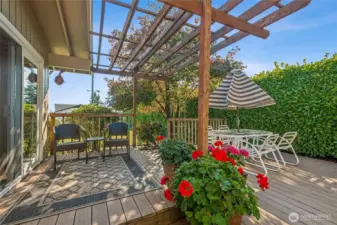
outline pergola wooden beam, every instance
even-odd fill
[[[129,8],[130,10],[131,6],[131,5],[124,2],[123,2],[116,0],[106,0],[106,1],[122,7]],[[159,15],[157,13],[150,10],[145,9],[138,7],[136,7],[136,11],[144,13],[149,15],[157,17],[155,16]],[[167,15],[165,18],[167,20],[174,21],[176,18],[172,16]],[[187,23],[185,25],[192,28],[197,28],[198,26],[193,24]]]
[[[247,21],[257,16],[266,10],[270,8],[278,2],[281,0],[263,0],[258,3],[250,8],[238,17],[240,19],[244,21]],[[153,75],[158,75],[163,73],[184,60],[188,57],[198,52],[200,48],[200,44],[197,44],[188,51],[176,59],[167,64],[167,65],[156,73]],[[211,43],[217,40],[233,30],[235,30],[234,29],[228,26],[223,26],[211,35]],[[229,39],[230,37],[226,38]]]
[[[148,72],[152,71],[158,67],[165,61],[170,58],[173,54],[177,53],[177,52],[200,34],[200,27],[198,27],[190,33],[185,35],[182,39],[171,48],[164,56],[160,58],[158,62],[153,65],[148,71]],[[218,9],[222,11],[225,13],[227,13],[234,8],[244,0],[229,0]],[[213,21],[212,24],[214,23]]]
[[[123,66],[122,71],[124,71],[138,54],[140,51],[148,41],[157,28],[170,10],[171,10],[171,6],[167,5],[164,5],[160,11],[158,15],[153,22],[150,28],[142,35],[140,43],[132,52],[131,56]]]
[[[119,54],[121,49],[122,49],[123,43],[129,28],[133,17],[138,3],[138,0],[133,0],[132,3],[131,7],[128,14],[126,21],[124,25],[122,33],[121,38],[117,44],[117,50],[114,58],[112,60],[111,58],[110,70],[112,69]]]
[[[266,30],[252,24],[248,23],[228,14],[225,14],[221,11],[217,9],[213,8],[212,9],[212,20],[231,27],[245,32],[259,37],[264,39],[268,37],[270,32]],[[198,1],[192,0],[159,0],[166,4],[183,9],[190,12],[199,15],[203,14],[202,13],[202,6]]]
[[[289,3],[283,7],[266,16],[253,24],[262,27],[266,27],[271,24],[276,22],[289,15],[303,8],[309,4],[311,0],[296,0]],[[229,38],[211,47],[211,54],[213,54],[222,49],[250,35],[246,33],[241,31],[233,35]],[[197,56],[180,65],[169,72],[169,75],[171,75],[178,71],[191,65],[195,63],[199,60],[198,56]]]
[[[89,33],[92,35],[105,37],[106,38],[110,38],[116,40],[121,40],[121,38],[116,36],[105,34],[101,34],[97,32],[90,31]],[[138,41],[133,40],[126,37],[124,38],[124,42],[126,42],[134,44],[140,44],[140,42]],[[145,47],[152,47],[152,44],[147,43],[146,42]],[[160,48],[162,49],[160,50],[166,51],[167,49]]]
[[[136,147],[136,136],[137,128],[136,130],[137,123],[136,119],[137,109],[137,78],[133,78],[133,128],[132,143],[133,147]]]
[[[201,11],[200,40],[199,77],[199,87],[198,110],[198,148],[202,151],[204,155],[208,155],[208,130],[209,108],[209,91],[210,69],[210,59],[211,29],[211,25],[212,5],[211,0],[204,0],[201,6],[202,10]]]
[[[100,33],[104,32],[103,31],[104,22],[105,12],[105,0],[102,0],[101,16],[100,21]],[[102,36],[99,37],[98,50],[97,63],[96,63],[97,65],[97,69],[100,61],[101,46],[102,44]]]
[[[195,14],[202,16],[203,10],[203,5],[207,0],[200,1],[196,0],[159,0],[172,6],[180,8],[178,12],[174,17],[167,14],[162,17],[159,13],[139,8],[135,6],[116,0],[103,0],[103,3],[110,2],[130,9],[129,14],[137,10],[157,17],[155,21],[161,20],[166,22],[160,32],[152,27],[149,33],[144,33],[140,40],[129,40],[126,36],[127,31],[122,33],[122,37],[111,35],[102,34],[105,9],[104,3],[102,9],[100,32],[91,32],[91,35],[99,35],[99,48],[97,54],[97,63],[93,64],[96,68],[101,67],[99,60],[100,56],[103,55],[110,57],[112,63],[109,67],[110,70],[101,69],[101,73],[121,75],[147,79],[153,79],[166,80],[174,73],[179,70],[191,65],[199,60],[198,51],[201,50],[201,45],[197,44],[185,51],[181,51],[183,48],[201,33],[201,27],[193,26],[197,28],[187,35],[170,49],[166,47],[168,42],[182,27],[187,25],[190,18]],[[214,32],[210,32],[210,43],[214,42],[223,37],[224,40],[210,47],[210,54],[213,54],[222,49],[238,41],[251,34],[265,38],[269,35],[268,31],[263,29],[268,25],[279,20],[304,7],[309,4],[310,0],[294,0],[286,5],[281,4],[279,0],[261,0],[243,14],[237,17],[227,14],[228,11],[239,4],[242,0],[227,0],[221,9],[210,8],[213,13],[209,14],[211,22],[219,22],[226,25]],[[114,54],[101,54],[102,37],[118,40]],[[277,6],[278,10],[274,12],[253,24],[247,23],[251,19],[265,11],[272,6]],[[129,42],[136,45],[133,51],[127,50],[120,55],[120,51],[124,50],[123,46],[123,42]],[[154,55],[158,54],[158,50],[163,51],[162,57],[151,64],[149,62]],[[121,61],[122,68],[113,67],[117,59],[126,61]],[[238,28],[238,32],[228,37],[226,34],[234,30]],[[123,31],[129,27],[130,18],[124,25]],[[170,21],[164,20],[171,16]],[[159,68],[166,61],[165,66]],[[160,26],[158,21],[155,26]],[[158,15],[164,19],[158,19]],[[126,71],[132,71],[132,75]],[[150,44],[150,40],[155,38]],[[127,72],[123,75],[121,72]]]
[[[119,40],[117,41],[121,40],[121,38],[116,36],[105,34],[101,34],[97,32],[90,31],[90,34],[97,36],[101,36],[107,38],[113,39],[115,40]],[[124,42],[127,42],[135,44],[139,44],[140,42],[130,39],[128,39],[127,36],[124,40]],[[150,47],[153,45],[146,43],[145,46]]]
[[[142,60],[134,65],[133,64],[132,70],[137,70],[143,66],[160,48],[163,45],[184,25],[193,15],[192,13],[188,13],[183,11],[184,10],[180,10],[177,17],[176,18],[172,23],[167,24],[160,34],[156,38],[153,42],[153,47],[146,50],[140,57]]]
[[[154,80],[162,80],[164,81],[169,79],[169,77],[165,76],[153,76],[145,75],[142,73],[129,72],[114,70],[107,70],[103,69],[95,68],[92,67],[92,72],[97,73],[109,75],[115,75],[128,77],[132,77],[145,79]]]
[[[239,16],[238,18],[244,21],[247,21],[253,18],[271,7],[276,3],[280,1],[281,0],[263,0],[258,3]],[[168,69],[184,60],[188,57],[199,51],[200,47],[199,48],[199,44],[197,44],[188,51],[181,56],[174,60],[170,62],[162,69],[158,72],[153,75],[158,75],[163,73],[163,72],[168,70]],[[224,36],[228,33],[235,29],[228,26],[224,26],[215,32],[214,32],[211,37],[211,42],[213,42]]]
[[[99,55],[104,56],[111,57],[115,57],[115,55],[111,54],[102,53]],[[119,56],[117,57],[123,59],[127,60],[131,57],[127,56]],[[89,53],[97,55],[99,53],[95,52],[91,52]],[[134,59],[137,60],[139,59]]]

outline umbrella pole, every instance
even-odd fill
[[[240,128],[239,130],[240,124],[240,115],[238,107],[237,109],[236,112],[237,110],[236,119],[237,131],[240,132]]]

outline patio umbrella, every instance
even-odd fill
[[[231,71],[216,90],[210,95],[209,102],[209,107],[212,108],[232,110],[237,110],[237,128],[239,131],[240,122],[239,109],[246,109],[255,108],[272,105],[276,104],[273,98],[271,97],[248,77],[242,70],[236,69]]]

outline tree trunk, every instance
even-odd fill
[[[169,119],[171,116],[170,99],[170,86],[168,82],[165,82],[165,108],[166,119]]]

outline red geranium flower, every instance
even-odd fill
[[[169,177],[165,176],[164,175],[161,179],[160,183],[161,185],[165,185],[169,179]]]
[[[162,136],[157,136],[156,140],[159,141],[161,141],[165,139],[165,137],[161,135]]]
[[[228,160],[234,167],[236,164],[236,163],[234,159],[232,158],[228,158]]]
[[[237,149],[233,146],[229,146],[228,148],[231,154],[236,155],[238,155],[240,153],[238,149]]]
[[[208,146],[208,151],[213,151],[215,148],[211,145]]]
[[[164,192],[164,195],[166,199],[172,202],[174,201],[173,196],[170,190],[168,189],[167,188]]]
[[[240,150],[240,154],[246,157],[250,156],[249,155],[249,151],[248,151],[245,149],[240,149],[239,152]]]
[[[269,189],[268,177],[263,175],[264,174],[259,174],[255,177],[257,178],[257,183],[258,181],[259,187],[262,188],[260,189],[264,191],[265,189]]]
[[[227,155],[227,153],[222,150],[218,149],[216,149],[212,151],[212,154],[213,158],[217,160],[218,161],[226,162],[228,158]]]
[[[192,152],[192,158],[195,159],[196,159],[203,155],[203,152],[199,150],[196,150]]]
[[[223,142],[219,140],[218,140],[214,142],[214,145],[218,147],[221,147],[223,144]]]
[[[244,175],[244,169],[241,167],[240,168],[239,166],[238,171],[241,175]]]
[[[184,180],[183,179],[179,185],[179,186],[178,190],[182,197],[183,196],[184,196],[188,198],[191,196],[194,190],[193,191],[193,186],[188,181]]]

